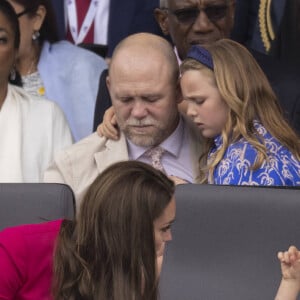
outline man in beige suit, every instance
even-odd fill
[[[170,44],[161,37],[150,34],[142,33],[130,36],[122,41],[115,50],[111,61],[107,83],[121,134],[120,139],[116,141],[110,140],[104,137],[100,137],[95,133],[80,141],[57,155],[54,161],[45,174],[44,181],[65,183],[71,186],[75,194],[77,206],[85,194],[88,187],[105,168],[116,162],[127,160],[137,160],[153,164],[148,152],[159,145],[163,150],[163,155],[160,162],[166,173],[183,179],[188,182],[195,182],[198,174],[198,168],[197,163],[201,149],[200,138],[198,129],[179,114],[177,105],[182,100],[179,85],[179,72],[176,57]]]

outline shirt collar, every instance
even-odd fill
[[[179,155],[183,140],[184,129],[182,117],[180,116],[179,122],[176,128],[171,135],[159,145],[169,153],[176,157]],[[148,147],[144,147],[136,145],[126,138],[129,156],[132,160],[136,160],[140,158],[148,149],[151,149]]]
[[[179,67],[182,63],[182,61],[179,56],[178,51],[176,47],[174,47],[174,51],[177,58],[177,60]]]

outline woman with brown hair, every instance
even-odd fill
[[[164,174],[141,162],[128,161],[114,164],[97,177],[84,198],[76,220],[54,221],[42,224],[20,226],[4,230],[0,235],[0,273],[0,299],[21,299],[23,294],[31,295],[25,299],[51,299],[50,289],[52,276],[52,261],[54,245],[56,240],[56,247],[54,261],[54,279],[52,284],[55,299],[116,299],[157,299],[157,278],[160,268],[156,263],[161,261],[166,241],[171,239],[170,227],[175,217],[174,185]]]

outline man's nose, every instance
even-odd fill
[[[204,10],[201,9],[192,27],[194,31],[200,32],[204,33],[212,31],[214,29],[214,25],[207,16]]]
[[[147,109],[145,105],[142,101],[136,101],[133,106],[131,111],[131,115],[136,118],[139,119],[144,118],[147,114]]]

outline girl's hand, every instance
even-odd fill
[[[176,185],[183,184],[187,184],[188,182],[179,177],[171,175],[169,176],[168,176],[172,181],[173,179],[174,184]]]
[[[283,279],[291,280],[291,279],[299,281],[299,287],[300,285],[300,253],[298,250],[295,246],[290,246],[292,247],[289,247],[288,251],[278,253],[278,259],[280,260],[281,264],[282,275]]]
[[[115,114],[114,109],[113,107],[108,108],[106,111],[103,118],[103,122],[99,125],[98,124],[97,131],[98,135],[102,137],[103,136],[109,139],[118,140],[119,138],[119,134],[120,132],[118,127],[116,118]]]

